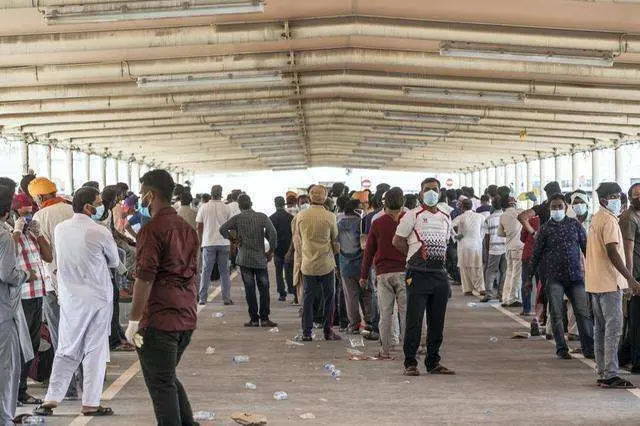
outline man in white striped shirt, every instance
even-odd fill
[[[493,211],[485,221],[487,232],[485,238],[489,248],[488,253],[488,259],[485,272],[485,296],[479,301],[484,302],[491,300],[494,283],[497,283],[498,289],[497,298],[500,299],[506,275],[506,238],[498,235],[498,229],[503,211],[500,205],[499,198],[495,198],[492,202]]]

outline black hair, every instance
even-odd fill
[[[490,200],[490,196],[485,194],[480,197],[481,202],[489,202]]]
[[[341,195],[336,201],[336,205],[339,212],[343,212],[345,208],[346,204],[350,199],[349,196],[345,195]]]
[[[331,192],[331,196],[335,197],[339,197],[343,195],[345,190],[345,186],[344,183],[340,182],[336,182],[332,185]]]
[[[7,213],[11,211],[11,207],[15,190],[5,185],[0,185],[0,217],[4,217]]]
[[[205,193],[206,194],[202,194],[201,197],[202,203],[206,203],[210,201],[211,200],[211,196],[210,195]]]
[[[81,186],[84,187],[91,187],[97,189],[99,192],[100,184],[96,181],[88,181]]]
[[[174,195],[177,197],[179,197],[181,195],[185,188],[183,185],[179,184],[175,184],[174,188],[172,192],[172,195]]]
[[[622,206],[624,207],[628,206],[628,198],[626,193],[622,192],[621,191],[620,197]]]
[[[439,202],[446,202],[447,200],[447,191],[445,188],[441,188],[439,194]]]
[[[108,216],[109,211],[117,204],[117,198],[120,192],[116,185],[107,185],[103,190],[101,194],[102,203],[105,208],[103,215],[99,220],[105,220]]]
[[[181,205],[186,206],[190,205],[193,201],[193,197],[190,191],[186,190],[181,193],[180,198]]]
[[[215,200],[221,200],[222,196],[223,189],[221,185],[213,185],[211,189],[211,198]]]
[[[492,207],[494,210],[498,210],[502,209],[501,201],[501,197],[499,195],[492,198],[491,199],[491,203]]]
[[[356,199],[349,199],[344,208],[344,213],[347,214],[355,214],[355,210],[359,208],[360,204],[360,201]]]
[[[441,187],[441,183],[440,182],[437,178],[433,177],[429,177],[429,178],[424,179],[421,184],[421,190],[423,189],[426,184],[433,183],[437,183],[438,187],[438,192]]]
[[[505,196],[503,195],[501,195],[499,196],[500,200],[500,205],[503,210],[505,210],[510,207],[510,197],[509,195]]]
[[[100,195],[99,191],[93,187],[88,186],[86,187],[82,187],[75,191],[72,202],[72,206],[74,213],[84,213],[84,206],[88,204],[93,205],[97,196]],[[105,215],[107,210],[105,205]]]
[[[15,191],[17,187],[17,183],[10,178],[6,177],[0,177],[0,185],[7,187],[11,192],[12,194],[16,192]]]
[[[605,198],[610,195],[622,192],[620,186],[615,182],[602,182],[595,191],[598,195],[599,199]]]
[[[446,196],[448,201],[450,202],[454,202],[456,201],[458,197],[457,193],[455,189],[450,189],[446,191]]]
[[[30,173],[23,176],[20,182],[20,188],[23,193],[28,194],[29,194],[28,189],[30,182],[36,178],[35,174]]]
[[[244,211],[247,210],[251,209],[252,206],[252,202],[250,198],[247,194],[242,193],[238,196],[237,200],[239,208]]]
[[[461,208],[466,211],[468,210],[472,210],[473,208],[473,203],[471,199],[469,198],[467,198],[461,201]]]
[[[564,194],[560,193],[556,193],[552,195],[551,195],[548,201],[550,205],[551,201],[558,200],[562,200],[566,205],[567,203],[567,202]]]
[[[154,190],[161,199],[166,202],[170,202],[176,186],[170,173],[162,169],[155,169],[144,174],[144,176],[140,179],[140,183]]]
[[[637,183],[633,183],[630,187],[627,194],[628,196],[628,198],[632,198],[633,191],[635,188],[640,186],[640,182],[635,182]]]
[[[487,187],[485,191],[486,194],[493,198],[494,197],[498,195],[498,186],[494,184],[492,184]]]
[[[417,195],[415,194],[407,194],[405,197],[405,207],[411,210],[417,207]]]
[[[276,208],[282,208],[286,205],[285,200],[282,196],[277,196],[276,198],[275,196],[274,203]]]
[[[384,198],[385,205],[387,209],[396,211],[397,210],[401,210],[404,204],[404,200],[403,193],[402,189],[398,187],[394,187],[386,191]]]
[[[231,201],[239,201],[239,196],[244,193],[239,189],[235,189],[233,190],[232,190],[230,195],[231,197]]]
[[[119,182],[115,185],[123,196],[126,196],[126,194],[129,190],[129,186],[125,183],[123,182]]]
[[[323,205],[327,211],[334,212],[335,210],[335,204],[332,198],[331,197],[327,197],[324,202]]]
[[[381,183],[376,186],[376,192],[379,193],[384,193],[390,190],[390,185],[386,183]]]

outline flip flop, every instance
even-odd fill
[[[30,395],[28,395],[27,398],[18,401],[25,405],[40,405],[44,403],[44,401],[42,399],[36,398]]]
[[[85,416],[90,416],[94,417],[103,416],[110,416],[114,415],[114,413],[112,409],[108,407],[98,407],[95,411],[85,412],[81,413]]]

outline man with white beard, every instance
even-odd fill
[[[109,359],[109,337],[111,325],[113,292],[109,269],[120,266],[117,246],[109,230],[96,222],[98,209],[102,203],[98,190],[86,186],[78,190],[73,199],[74,216],[56,227],[55,232],[60,312],[59,340],[45,402],[33,412],[38,415],[49,416],[63,399],[73,374],[82,362],[84,372],[82,406],[82,413],[86,416],[98,416],[113,415],[113,410],[100,406],[100,401],[107,363]]]

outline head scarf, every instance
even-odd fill
[[[22,193],[14,195],[11,208],[14,210],[17,210],[21,208],[27,207],[31,207],[33,204],[32,200],[30,199],[28,195],[24,193]]]
[[[571,204],[574,204],[576,199],[578,198],[582,200],[586,204],[587,204],[588,206],[589,202],[587,195],[579,192],[574,192],[571,196]]]
[[[29,193],[33,197],[44,195],[57,193],[57,188],[54,182],[44,177],[37,177],[30,182],[28,188]]]

